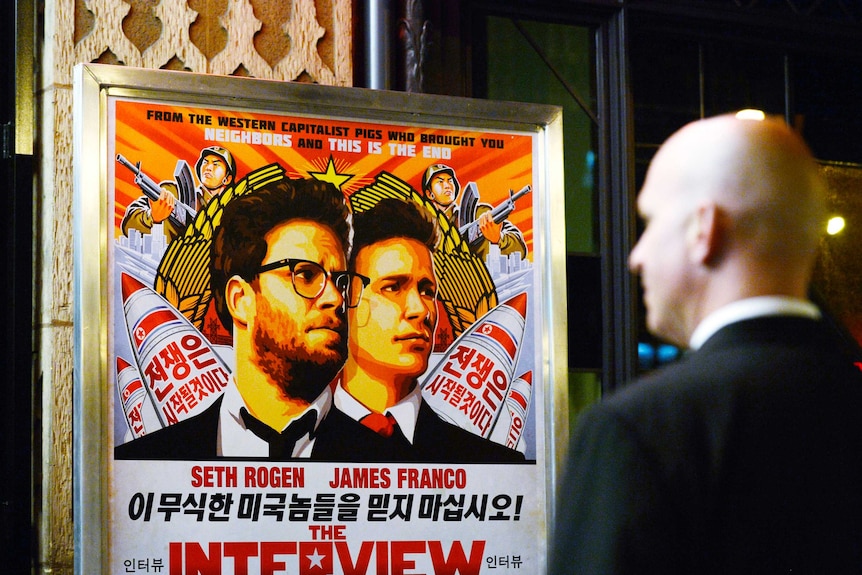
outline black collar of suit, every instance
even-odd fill
[[[835,345],[837,334],[831,330],[825,321],[798,316],[782,315],[769,315],[738,321],[725,326],[720,329],[706,340],[699,350],[704,351],[709,351],[730,345],[737,346],[743,346],[756,343],[773,342],[787,344],[812,345]]]

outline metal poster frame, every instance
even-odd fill
[[[281,82],[82,63],[74,73],[74,261],[75,331],[73,486],[76,573],[379,573],[545,573],[556,473],[567,438],[565,287],[562,116],[560,107]],[[322,179],[342,190],[355,216],[388,196],[422,207],[435,218],[441,234],[431,257],[438,282],[427,370],[413,383],[438,417],[519,458],[515,463],[489,459],[358,462],[315,460],[319,435],[303,454],[276,464],[264,457],[229,454],[219,431],[219,457],[121,456],[124,448],[200,413],[235,383],[232,341],[210,314],[209,248],[224,205],[269,184],[298,178]],[[425,184],[441,173],[455,180],[458,209],[451,216]],[[134,220],[133,207],[152,208],[164,189],[188,206],[158,224],[152,210]],[[228,170],[220,188],[204,201],[204,157]],[[491,241],[478,230],[483,211],[491,211],[498,232]],[[201,270],[204,287],[187,278]]]

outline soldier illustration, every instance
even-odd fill
[[[157,184],[140,171],[140,166],[134,166],[120,156],[119,161],[136,173],[136,182],[145,193],[127,207],[121,226],[124,234],[128,235],[128,229],[134,229],[144,233],[150,233],[154,224],[161,224],[168,243],[184,232],[187,225],[198,211],[206,206],[212,198],[221,194],[228,186],[232,185],[236,177],[236,163],[230,151],[220,146],[212,146],[202,149],[195,165],[195,171],[199,184],[193,191],[193,184],[187,163],[183,160],[178,161],[173,180],[164,180]]]
[[[520,230],[505,218],[514,208],[514,200],[529,191],[528,187],[509,198],[506,204],[494,208],[488,204],[478,202],[479,196],[476,184],[471,182],[462,190],[454,169],[444,164],[432,164],[425,171],[422,181],[422,189],[425,197],[432,201],[451,223],[458,228],[469,243],[471,251],[484,260],[488,254],[491,243],[498,245],[502,256],[520,252],[522,258],[526,258],[527,252],[526,243]]]

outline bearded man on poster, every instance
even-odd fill
[[[223,325],[233,333],[235,364],[232,380],[221,397],[200,414],[115,448],[116,459],[162,459],[187,460],[235,457],[281,460],[304,458],[335,461],[375,461],[380,455],[381,437],[332,407],[330,384],[343,365],[347,350],[345,309],[358,303],[364,285],[359,277],[345,270],[351,246],[351,216],[342,193],[329,183],[310,179],[274,181],[230,201],[224,208],[222,220],[213,237],[211,260],[213,302]]]

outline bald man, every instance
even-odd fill
[[[630,255],[630,269],[642,279],[648,327],[656,336],[692,350],[681,360],[636,381],[583,415],[575,432],[563,483],[559,486],[557,520],[549,573],[625,574],[862,573],[862,375],[807,295],[821,230],[825,228],[824,190],[814,161],[804,142],[779,119],[747,120],[721,116],[686,125],[661,147],[649,168],[637,205],[647,227]]]

